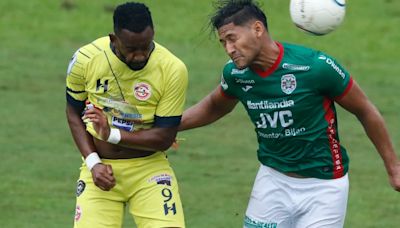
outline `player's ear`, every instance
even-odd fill
[[[111,42],[114,43],[115,43],[117,38],[115,34],[111,33],[110,32],[109,37]]]
[[[265,30],[265,28],[262,22],[260,21],[255,21],[253,24],[253,31],[254,31],[256,36],[259,37],[261,37],[262,33],[263,34]]]

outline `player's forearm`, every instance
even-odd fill
[[[167,150],[171,146],[174,141],[176,136],[177,130],[176,128],[152,128],[150,129],[142,130],[134,132],[129,132],[121,130],[121,140],[119,144],[130,146],[146,148],[157,151],[163,151]]]
[[[183,114],[181,122],[179,127],[179,131],[181,131],[195,128],[204,126],[210,124],[214,122],[223,116],[222,114],[214,112],[208,112],[209,109],[207,108],[202,107],[199,103],[198,105],[192,107],[186,110]]]
[[[96,151],[96,149],[94,145],[92,136],[87,132],[84,124],[79,114],[69,105],[67,105],[66,112],[67,118],[71,133],[76,144],[83,157],[87,157],[88,154],[94,151]]]
[[[180,126],[179,127],[179,131],[191,129],[204,126],[212,123],[216,121],[227,114],[231,112],[236,105],[237,101],[230,101],[225,102],[220,100],[219,95],[219,91],[215,90],[214,92],[205,97],[205,98],[195,105],[186,110],[183,114]]]
[[[397,163],[398,163],[398,159],[393,147],[390,137],[383,118],[376,108],[374,106],[370,112],[363,115],[358,116],[358,118],[362,124],[368,136],[376,148],[382,159],[385,165],[387,171],[389,175],[393,173]]]

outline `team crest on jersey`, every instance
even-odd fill
[[[135,98],[141,101],[144,101],[150,98],[151,94],[151,88],[149,84],[142,82],[141,82],[134,85],[134,94]]]
[[[297,85],[296,78],[293,74],[286,74],[281,77],[281,88],[283,92],[287,94],[291,94],[296,88]]]

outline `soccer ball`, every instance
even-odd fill
[[[290,12],[291,18],[293,22],[296,26],[302,30],[315,35],[324,35],[329,33],[336,29],[342,22],[345,16],[345,0],[291,0],[290,5]]]

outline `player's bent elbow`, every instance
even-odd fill
[[[155,149],[159,150],[160,151],[165,151],[167,150],[172,146],[173,142],[174,141],[165,141],[158,143]]]
[[[153,142],[153,149],[155,149],[159,151],[165,151],[169,149],[172,145],[175,140],[176,135],[174,135],[174,137],[169,136],[167,137],[161,137],[157,139]]]

